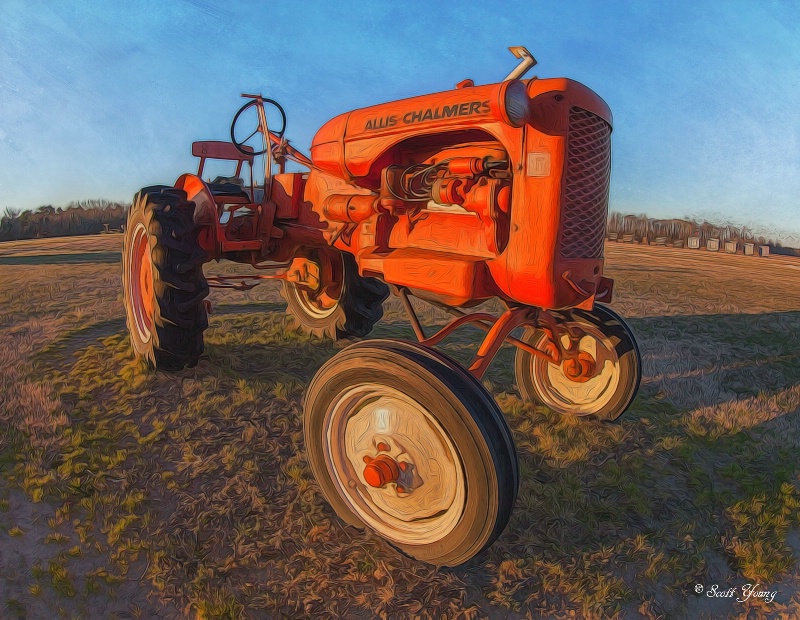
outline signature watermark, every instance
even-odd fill
[[[721,588],[716,584],[707,587],[702,584],[696,584],[694,588],[695,594],[704,595],[710,598],[733,598],[738,602],[742,603],[751,600],[763,599],[767,603],[772,603],[778,591],[771,591],[766,589],[759,584],[745,584],[739,587]]]

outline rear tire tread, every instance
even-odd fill
[[[203,334],[208,325],[207,316],[203,302],[209,291],[202,267],[205,255],[197,241],[198,230],[193,221],[195,203],[188,201],[184,191],[167,186],[152,186],[141,189],[136,195],[128,217],[128,223],[123,256],[126,263],[123,273],[129,332],[137,355],[146,359],[158,369],[177,370],[195,365],[204,349]],[[146,342],[141,342],[136,331],[128,291],[128,267],[131,237],[134,229],[141,221],[147,232],[153,269],[154,315],[152,319],[151,338]]]

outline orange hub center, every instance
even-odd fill
[[[141,335],[146,338],[152,328],[152,318],[154,311],[154,303],[152,265],[147,235],[144,229],[139,229],[134,234],[131,262],[131,270],[132,300],[137,327]]]
[[[385,485],[398,480],[400,475],[400,468],[398,464],[394,459],[387,455],[380,455],[375,458],[365,457],[367,465],[364,471],[364,480],[371,486],[375,488],[385,487]]]
[[[149,325],[149,319],[152,315],[153,311],[153,291],[152,268],[149,253],[145,252],[141,260],[140,273],[140,287],[141,301],[145,317]]]
[[[587,382],[595,373],[596,362],[592,355],[584,351],[580,351],[577,358],[571,358],[564,360],[562,367],[564,374],[571,380],[577,382]]]

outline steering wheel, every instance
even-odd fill
[[[262,103],[271,105],[278,109],[281,119],[281,125],[279,130],[268,129],[269,133],[275,135],[278,139],[282,138],[286,128],[286,116],[285,112],[279,103],[271,99],[264,98],[262,99],[253,99],[242,106],[237,112],[233,119],[230,132],[231,136],[231,140],[237,150],[246,155],[253,156],[257,156],[265,154],[271,148],[271,142],[269,137],[262,134],[262,139],[264,147],[261,151],[255,151],[245,150],[244,147],[249,140],[257,133],[261,132],[260,120],[257,127],[244,140],[238,141],[235,134],[235,129],[240,116],[250,108],[257,106]]]

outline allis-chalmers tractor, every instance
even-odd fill
[[[419,342],[366,339],[343,348],[315,374],[304,400],[304,430],[308,459],[325,498],[346,523],[369,528],[415,558],[438,565],[460,565],[491,544],[506,527],[517,494],[519,474],[515,444],[502,412],[480,380],[503,343],[516,347],[515,375],[519,394],[564,415],[614,419],[625,411],[638,390],[641,363],[634,337],[626,322],[608,307],[614,281],[603,276],[603,253],[609,195],[611,112],[601,98],[582,84],[566,79],[521,79],[535,61],[524,48],[514,47],[521,64],[501,83],[478,86],[466,79],[451,90],[347,112],[328,121],[315,135],[308,158],[284,140],[285,114],[276,102],[253,94],[233,119],[230,141],[195,142],[191,151],[200,158],[197,174],[182,174],[172,186],[145,187],[136,195],[129,214],[124,247],[124,293],[130,337],[136,354],[162,370],[195,365],[202,353],[209,285],[245,290],[268,278],[280,278],[288,311],[300,326],[322,337],[353,340],[367,336],[382,316],[382,304],[391,289],[404,305]],[[463,367],[432,347],[467,323],[487,332],[470,365]],[[412,295],[453,313],[454,319],[432,336],[426,334],[409,300]],[[202,265],[217,258],[252,265],[254,275],[205,278]],[[203,168],[210,159],[230,160],[234,175],[203,181]],[[493,298],[505,309],[498,315],[469,309]],[[287,160],[306,170],[287,173]],[[243,166],[249,168],[249,184],[241,179]],[[280,121],[269,128],[267,111]]]

